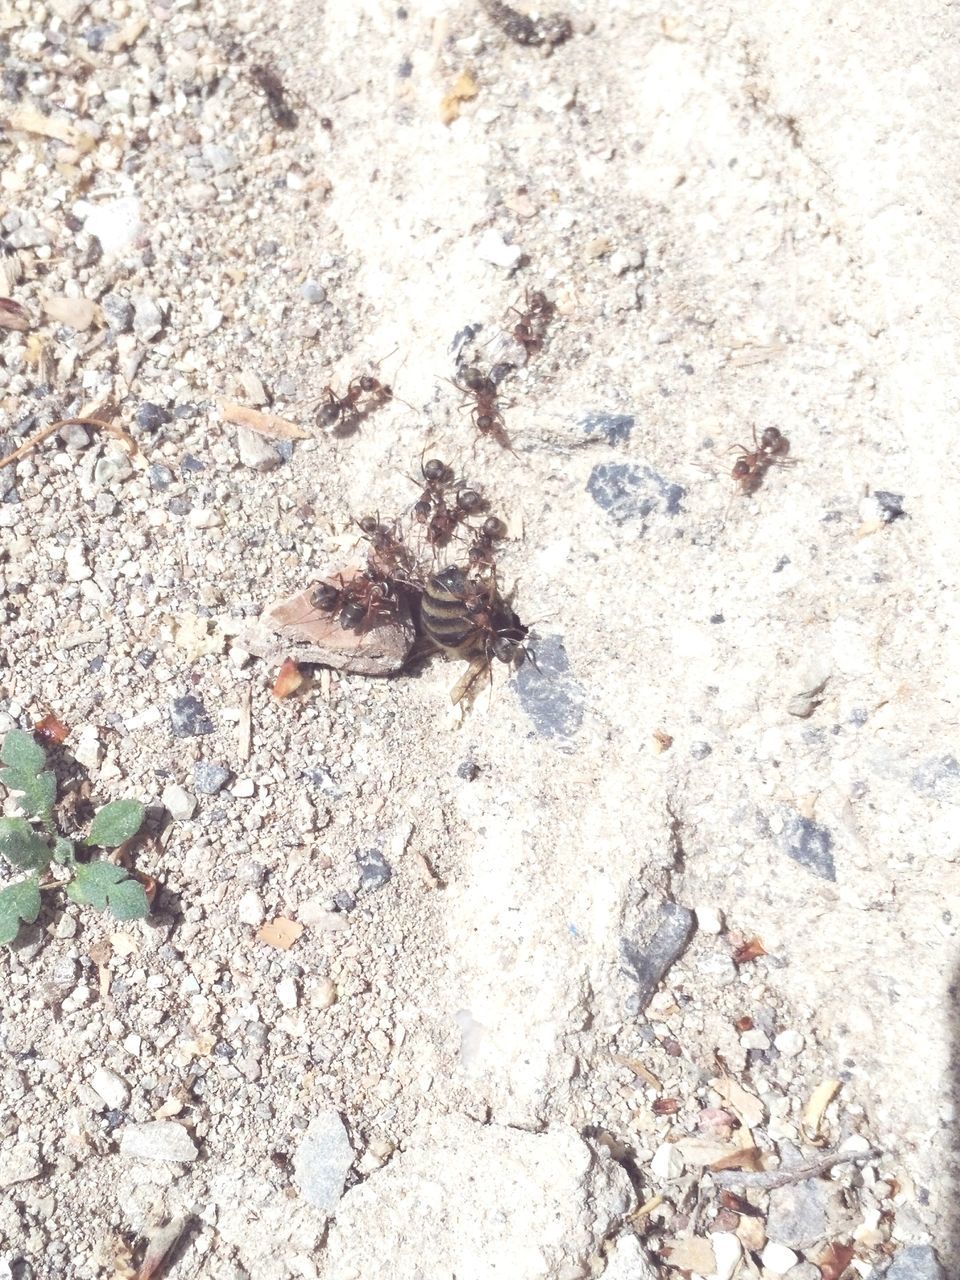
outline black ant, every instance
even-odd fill
[[[479,369],[471,366],[460,371],[461,382],[452,379],[452,384],[463,393],[474,400],[471,416],[473,424],[480,436],[491,436],[502,447],[515,453],[506,431],[504,421],[497,402],[497,387],[493,380]],[[470,401],[465,401],[463,407]]]
[[[753,450],[739,443],[730,448],[741,451],[731,471],[731,476],[745,496],[752,493],[759,487],[768,469],[773,465],[792,465],[792,460],[788,460],[785,455],[789,452],[789,441],[776,427],[767,427],[762,433],[758,442],[755,428],[753,432]]]
[[[413,567],[413,558],[409,549],[404,544],[397,531],[382,523],[378,516],[366,515],[355,521],[371,546],[370,558],[376,569],[393,577],[409,573]]]
[[[545,333],[556,311],[555,304],[538,291],[532,293],[528,291],[525,295],[523,312],[515,307],[509,308],[520,318],[513,329],[513,336],[524,348],[528,357],[532,357],[542,349]]]
[[[368,631],[382,619],[396,616],[397,601],[395,588],[386,575],[378,573],[372,565],[368,570],[357,574],[346,583],[339,574],[339,586],[327,582],[319,584],[311,594],[310,602],[313,607],[325,613],[333,614],[339,611],[339,619],[342,630]]]
[[[428,544],[435,548],[446,545],[457,526],[470,516],[476,514],[483,509],[485,502],[481,494],[468,486],[458,486],[453,504],[447,502],[447,493],[456,483],[452,469],[439,459],[433,458],[424,462],[421,458],[421,472],[425,486],[413,508],[413,514],[416,521],[426,527],[425,537]]]
[[[265,94],[268,109],[273,120],[280,128],[289,129],[295,128],[298,122],[297,117],[286,101],[286,91],[277,73],[267,65],[257,64],[250,68],[250,76],[253,82]]]
[[[331,428],[339,424],[342,430],[353,426],[393,399],[393,389],[369,374],[351,379],[343,396],[338,396],[329,385],[325,389],[323,402],[318,411],[317,418],[321,426]],[[367,396],[366,403],[360,403]]]

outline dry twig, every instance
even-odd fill
[[[763,1190],[770,1190],[820,1176],[839,1164],[846,1163],[857,1164],[880,1156],[882,1152],[876,1147],[863,1152],[835,1152],[813,1163],[793,1168],[773,1170],[764,1172],[734,1171],[713,1172],[711,1176],[715,1184],[722,1186],[734,1185]]]

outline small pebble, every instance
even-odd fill
[[[884,1275],[884,1280],[946,1280],[946,1273],[935,1250],[928,1244],[912,1244],[901,1249],[896,1255],[891,1265]]]
[[[262,473],[276,469],[282,462],[281,455],[271,442],[258,433],[243,426],[237,426],[236,433],[237,452],[242,465]]]
[[[169,784],[164,789],[160,800],[174,821],[186,821],[193,817],[197,807],[197,799],[181,786],[177,784]]]
[[[706,1276],[706,1280],[730,1280],[739,1267],[743,1252],[741,1241],[733,1232],[714,1232],[709,1235],[715,1258],[715,1269]]]
[[[643,266],[645,256],[643,252],[636,249],[626,251],[617,250],[612,253],[609,260],[610,270],[619,277],[632,270],[639,270]]]
[[[100,304],[110,329],[117,333],[127,333],[132,329],[134,318],[134,306],[129,299],[110,291],[102,297]]]
[[[251,778],[239,778],[230,789],[230,794],[239,799],[245,799],[252,798],[255,794],[256,789],[254,780]]]
[[[120,1139],[120,1155],[147,1161],[168,1162],[190,1162],[196,1159],[198,1150],[189,1133],[182,1125],[173,1121],[160,1120],[124,1126]]]
[[[327,292],[320,284],[312,280],[307,280],[300,287],[300,293],[302,298],[307,302],[314,305],[324,303],[327,298]]]
[[[68,451],[78,452],[89,447],[90,437],[87,431],[78,424],[71,424],[61,429],[59,433],[60,437]]]
[[[836,870],[832,851],[833,837],[828,829],[795,812],[785,820],[781,837],[781,847],[789,857],[821,878],[832,882],[836,882]]]
[[[762,1052],[766,1052],[770,1047],[770,1041],[766,1034],[759,1028],[753,1028],[743,1033],[740,1037],[740,1044],[746,1050],[754,1050]]]
[[[805,1045],[805,1037],[795,1029],[786,1029],[777,1035],[774,1040],[774,1045],[780,1054],[786,1058],[796,1057],[803,1049]]]
[[[140,201],[134,196],[125,196],[114,200],[102,201],[89,205],[85,217],[84,230],[98,239],[105,255],[115,257],[134,244],[142,230]]]
[[[767,1221],[767,1232],[769,1239],[792,1248],[805,1249],[825,1238],[829,1229],[831,1212],[838,1205],[838,1191],[834,1184],[815,1179],[773,1189],[770,1193]]]
[[[702,905],[695,908],[697,927],[701,932],[712,935],[718,935],[723,931],[724,923],[722,912],[717,907],[710,905]]]
[[[682,487],[665,479],[650,467],[630,463],[598,463],[591,472],[586,485],[587,491],[596,503],[618,524],[631,520],[644,519],[657,509],[668,515],[675,516],[681,512],[681,502],[686,492]]]
[[[320,979],[310,991],[310,1003],[312,1007],[321,1010],[331,1007],[337,1000],[337,991],[334,983],[328,976]]]
[[[343,1122],[338,1112],[329,1110],[312,1119],[298,1146],[293,1159],[295,1178],[303,1198],[318,1208],[330,1212],[334,1211],[343,1193],[346,1177],[355,1157]]]
[[[192,693],[172,700],[170,707],[170,714],[172,733],[174,737],[200,736],[213,733],[214,729],[213,723],[203,703]]]
[[[104,751],[96,728],[90,725],[84,725],[81,730],[73,753],[76,761],[87,769],[94,769],[98,767],[103,757]]]
[[[784,1274],[800,1260],[798,1254],[784,1245],[769,1240],[761,1254],[761,1262],[764,1268],[775,1275],[780,1276]]]
[[[298,1002],[298,994],[296,982],[291,978],[287,977],[279,981],[276,986],[276,993],[279,1004],[286,1010],[293,1010],[297,1008]]]
[[[392,871],[382,852],[379,848],[370,848],[363,850],[356,850],[355,856],[360,872],[360,886],[365,889],[374,890],[381,888],[391,879]]]
[[[67,549],[64,556],[64,561],[67,579],[73,582],[85,581],[92,577],[93,571],[86,563],[86,550],[82,543],[72,543]]]
[[[150,483],[153,488],[161,491],[166,489],[174,482],[174,474],[168,467],[162,464],[152,464],[148,470],[148,475]]]
[[[231,775],[230,770],[220,764],[208,761],[197,761],[193,768],[193,785],[196,792],[201,795],[212,796],[218,794],[227,783]]]
[[[156,300],[148,297],[141,297],[134,304],[134,315],[133,328],[136,335],[142,342],[149,342],[159,335],[163,328],[164,322],[163,312]]]
[[[164,407],[152,402],[142,402],[137,411],[135,419],[137,425],[141,430],[152,433],[157,431],[170,422],[172,418],[170,411]]]
[[[195,529],[207,529],[222,526],[222,515],[213,507],[198,507],[190,510],[188,517],[188,524]]]
[[[702,741],[691,743],[690,752],[691,757],[697,760],[702,760],[709,756],[712,752],[712,748],[709,743]]]
[[[501,234],[490,227],[480,238],[476,245],[476,253],[481,260],[511,271],[517,267],[523,255],[523,251],[519,245],[506,243]]]
[[[265,918],[265,910],[260,896],[251,889],[243,894],[238,904],[237,913],[239,921],[254,928],[262,924]]]
[[[667,1181],[682,1177],[685,1166],[683,1154],[675,1144],[663,1143],[658,1148],[651,1159],[650,1166],[651,1173],[659,1182]]]
[[[0,1151],[0,1191],[19,1183],[29,1181],[40,1176],[42,1170],[39,1143],[21,1140],[8,1150]]]
[[[625,970],[635,981],[637,988],[634,998],[640,1013],[645,1010],[660,982],[686,948],[695,931],[696,923],[693,911],[677,903],[665,901],[653,912],[645,912],[637,922],[634,933],[621,938],[621,954]]]
[[[114,1072],[102,1066],[95,1070],[90,1080],[90,1086],[103,1101],[108,1108],[123,1110],[128,1104],[130,1100],[130,1088],[124,1080]]]

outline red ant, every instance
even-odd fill
[[[452,470],[439,459],[433,458],[421,463],[421,473],[426,484],[413,509],[414,517],[418,523],[426,526],[426,542],[434,548],[446,545],[458,524],[463,522],[466,517],[479,513],[485,504],[482,495],[475,490],[466,486],[458,487],[453,505],[447,502],[447,492],[455,483]]]
[[[503,539],[507,531],[504,522],[495,516],[489,516],[484,522],[474,539],[468,550],[468,561],[471,566],[477,569],[493,569],[495,564],[494,543]]]
[[[310,599],[311,605],[322,612],[333,614],[339,610],[340,625],[344,630],[367,631],[384,618],[395,616],[397,603],[395,590],[390,580],[370,566],[367,571],[358,573],[348,583],[339,575],[339,588],[331,583],[320,583],[312,593]]]
[[[376,570],[393,577],[403,574],[409,574],[413,566],[411,552],[403,543],[397,531],[380,522],[379,516],[365,515],[355,522],[371,545],[370,560]]]
[[[502,447],[515,453],[505,429],[505,424],[497,403],[497,388],[495,383],[479,369],[471,366],[460,371],[461,382],[452,379],[452,385],[475,401],[472,410],[472,422],[480,436],[492,436]],[[463,407],[470,401],[464,401]]]
[[[542,348],[546,331],[556,311],[555,304],[539,291],[532,292],[526,291],[524,303],[526,309],[522,311],[515,307],[509,308],[520,318],[513,329],[513,337],[524,347],[528,358],[539,352]]]
[[[341,428],[354,425],[394,398],[392,388],[382,383],[375,377],[364,375],[351,380],[342,396],[338,396],[329,385],[324,390],[325,399],[316,416],[321,426],[331,428],[339,423]],[[361,406],[360,402],[364,396],[369,397],[369,401]]]
[[[754,427],[753,432],[753,451],[740,443],[730,447],[740,451],[740,456],[736,460],[730,474],[744,495],[752,493],[759,487],[767,470],[773,465],[792,465],[792,461],[785,457],[789,450],[789,441],[776,427],[768,427],[762,432],[759,442]]]

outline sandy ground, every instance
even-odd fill
[[[97,800],[136,793],[153,807],[137,866],[160,885],[151,921],[124,927],[77,907],[51,908],[2,960],[0,1275],[134,1276],[147,1240],[184,1228],[166,1272],[173,1277],[527,1277],[824,1276],[930,1280],[960,1270],[957,1199],[957,668],[955,211],[956,19],[939,5],[570,5],[571,38],[553,47],[519,45],[476,5],[22,2],[0,16],[5,65],[0,212],[3,289],[30,318],[0,344],[0,430],[6,454],[47,421],[113,411],[139,451],[74,426],[0,473],[0,728],[29,727],[50,710],[72,730],[57,762],[66,786],[87,778]],[[395,518],[426,572],[434,565],[411,513],[423,453],[447,460],[510,525],[496,565],[538,657],[460,712],[447,695],[464,666],[433,658],[390,680],[327,671],[283,701],[247,633],[262,609],[356,554],[359,515]],[[454,380],[460,346],[482,367],[524,358],[511,334],[533,290],[556,304],[541,348],[499,388],[511,452],[475,432]],[[341,435],[319,424],[316,405],[363,373],[392,384],[395,398]],[[240,438],[222,402],[242,403],[301,426],[306,440]],[[729,472],[769,426],[790,441],[746,495]],[[814,1163],[836,1150],[851,1157],[828,1173],[773,1188],[723,1180]],[[289,948],[258,935],[276,917],[304,926]],[[270,109],[254,68],[269,67],[285,87]]]

